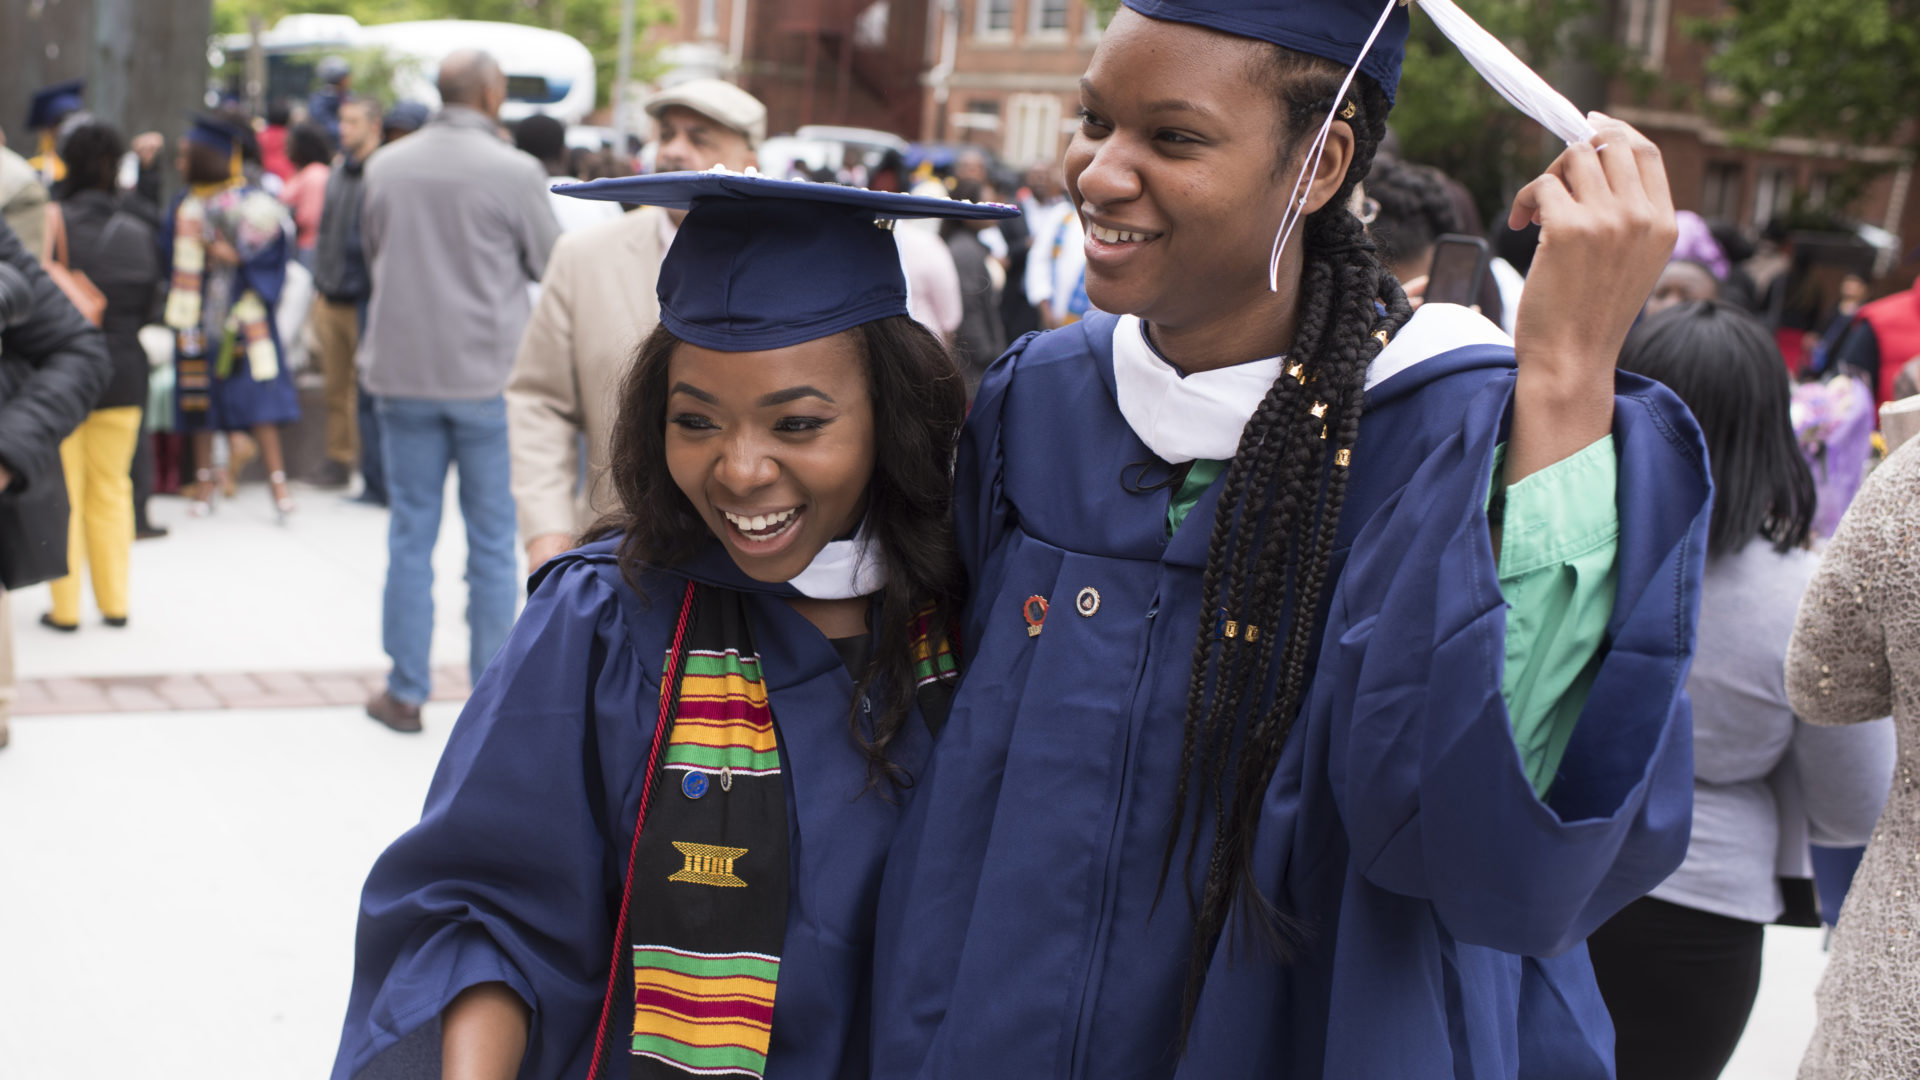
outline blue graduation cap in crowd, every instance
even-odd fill
[[[188,141],[209,147],[224,155],[234,154],[241,135],[234,127],[225,121],[209,115],[194,115],[185,136]]]
[[[33,93],[30,101],[27,125],[28,130],[50,129],[57,126],[64,117],[84,107],[83,93],[85,84],[83,79],[73,79],[41,88]]]
[[[1366,46],[1382,13],[1382,0],[1124,0],[1126,6],[1149,18],[1187,23],[1266,42],[1330,60],[1350,69],[1358,60],[1361,72],[1374,80],[1391,100],[1396,91],[1411,20],[1404,5],[1393,11],[1370,48]]]
[[[906,285],[895,241],[878,223],[905,218],[1003,219],[1018,215],[1017,207],[879,192],[837,185],[712,170],[614,178],[556,186],[553,191],[575,197],[689,210],[661,266],[658,288],[662,323],[680,339],[716,351],[744,352],[781,348],[825,337],[873,320],[908,313]]]

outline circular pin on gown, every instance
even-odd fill
[[[1076,609],[1081,616],[1090,618],[1099,611],[1101,603],[1101,597],[1097,589],[1090,586],[1083,588],[1078,594],[1076,600]]]
[[[706,794],[710,783],[706,774],[698,771],[688,771],[683,775],[682,786],[683,794],[690,799],[698,799]]]

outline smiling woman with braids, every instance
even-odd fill
[[[1611,1078],[1613,1034],[1581,942],[1590,930],[1664,878],[1686,851],[1690,779],[1685,691],[1704,549],[1709,485],[1698,429],[1670,392],[1613,368],[1622,341],[1669,252],[1675,224],[1658,151],[1634,130],[1607,118],[1517,196],[1510,219],[1543,228],[1515,344],[1468,309],[1408,303],[1347,207],[1384,133],[1409,16],[1390,0],[1125,0],[1089,64],[1065,179],[1086,231],[1088,299],[1105,314],[1019,343],[985,376],[961,444],[955,516],[972,592],[964,643],[970,672],[890,853],[878,911],[874,1077]]]

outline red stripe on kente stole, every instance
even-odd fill
[[[635,993],[636,1006],[663,1008],[691,1019],[708,1020],[739,1020],[770,1024],[772,1016],[772,1005],[741,997],[697,998],[643,984]]]
[[[770,710],[740,702],[713,702],[687,701],[682,699],[676,720],[713,721],[742,723],[763,729],[771,726]]]

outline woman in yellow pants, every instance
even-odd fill
[[[148,362],[136,334],[151,312],[163,276],[155,248],[153,220],[136,203],[120,200],[114,182],[125,140],[109,125],[94,123],[68,134],[62,152],[69,174],[58,194],[70,266],[85,273],[108,299],[102,326],[114,372],[89,417],[62,443],[61,452],[71,506],[68,576],[51,583],[53,609],[42,618],[43,624],[61,631],[77,630],[80,620],[81,573],[90,572],[95,602],[108,626],[125,626],[128,614],[129,554],[135,531],[130,466],[142,432],[142,407],[147,395]]]

